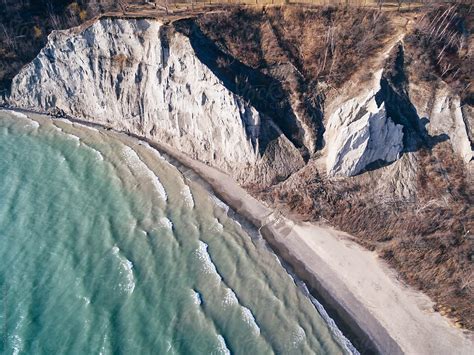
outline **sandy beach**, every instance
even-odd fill
[[[404,354],[471,354],[474,347],[473,334],[456,328],[445,318],[433,310],[433,302],[425,295],[401,283],[394,272],[373,252],[366,250],[351,240],[348,235],[329,227],[306,223],[296,223],[287,218],[276,213],[251,196],[227,175],[198,161],[193,160],[165,145],[154,142],[148,142],[155,148],[167,154],[195,172],[211,186],[215,194],[238,213],[247,219],[258,228],[277,254],[292,267],[295,272],[322,301],[336,319],[343,323],[353,335],[351,339],[362,353]]]

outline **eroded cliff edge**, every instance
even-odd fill
[[[424,33],[442,32],[441,20],[453,32],[459,24],[463,9],[441,8],[417,20],[419,14],[393,19],[373,10],[271,8],[241,9],[170,22],[148,19],[101,18],[88,27],[53,33],[42,52],[14,78],[8,103],[14,106],[69,115],[167,143],[192,157],[227,172],[257,196],[275,206],[289,209],[310,220],[323,219],[356,236],[358,241],[370,249],[376,250],[400,272],[404,280],[424,290],[462,326],[472,327],[472,283],[469,279],[472,268],[472,195],[469,172],[472,156],[472,109],[470,96],[454,86],[452,77],[459,67],[437,75],[436,66],[421,67]],[[464,28],[453,41],[459,59],[471,42],[460,44],[466,33]],[[407,20],[404,27],[396,23]]]

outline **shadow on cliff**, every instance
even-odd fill
[[[230,91],[243,98],[263,115],[259,140],[259,146],[260,154],[264,153],[269,142],[277,138],[282,132],[301,153],[304,158],[308,157],[308,152],[303,143],[304,133],[297,123],[297,119],[292,109],[288,95],[279,81],[261,72],[246,65],[224,52],[202,32],[192,19],[183,19],[173,23],[174,29],[188,37],[197,57],[219,78]],[[275,130],[267,120],[273,121],[281,131]]]
[[[394,122],[403,126],[403,131],[404,135],[403,139],[404,147],[402,153],[415,152],[423,148],[431,149],[436,145],[449,139],[448,134],[442,134],[434,136],[430,135],[426,127],[429,122],[428,118],[419,116],[415,107],[409,97],[407,88],[408,84],[408,79],[405,72],[405,63],[403,46],[399,44],[392,54],[385,66],[381,81],[381,89],[376,96],[377,105],[381,105],[384,101],[387,114]]]

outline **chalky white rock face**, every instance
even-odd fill
[[[361,172],[369,165],[377,161],[392,162],[396,160],[403,148],[403,127],[394,123],[386,114],[384,104],[378,107],[375,98],[376,90],[374,90],[361,99],[360,97],[351,99],[345,102],[330,116],[327,127],[326,142],[328,148],[327,153],[326,165],[328,174],[332,176],[352,176]]]
[[[260,116],[256,110],[226,88],[213,72],[198,59],[187,37],[174,32],[163,40],[161,23],[153,20],[102,19],[84,30],[54,32],[50,35],[48,43],[38,56],[17,75],[13,82],[10,104],[20,107],[46,111],[59,109],[70,115],[99,123],[167,143],[197,159],[211,164],[229,172],[242,171],[254,164],[259,159],[254,147],[259,132]]]
[[[468,105],[462,108],[460,97],[452,93],[446,83],[440,81],[436,87],[430,91],[415,84],[411,84],[409,88],[411,96],[414,101],[419,115],[428,119],[429,122],[427,126],[428,133],[432,136],[443,135],[443,134],[448,136],[454,151],[463,159],[465,163],[469,163],[473,158],[473,153],[469,136],[470,133],[468,127],[472,127],[473,117]]]

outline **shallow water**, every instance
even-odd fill
[[[187,179],[158,153],[140,142],[122,135],[37,116],[32,120],[21,114],[0,111],[0,288],[2,299],[0,312],[1,352],[11,354],[94,354],[166,354],[299,354],[303,353],[336,354],[348,352],[344,339],[334,333],[302,289],[285,270],[260,237],[251,237],[227,213],[227,208],[198,184]]]

